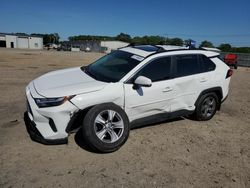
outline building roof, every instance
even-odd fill
[[[36,35],[30,35],[22,33],[0,33],[0,36],[4,36],[8,35],[22,37],[30,37],[43,38],[42,36]]]

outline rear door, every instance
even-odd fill
[[[174,85],[173,89],[176,97],[172,102],[171,105],[171,110],[172,112],[180,110],[187,110],[191,111],[195,109],[195,108],[194,104],[198,97],[201,92],[202,91],[209,87],[210,75],[209,73],[204,71],[201,63],[202,61],[201,55],[197,54],[188,54],[184,55],[177,55],[173,57],[174,61],[173,65],[174,69],[174,77],[173,81]]]
[[[148,116],[164,112],[171,112],[170,102],[176,97],[173,93],[173,84],[171,78],[172,73],[172,69],[171,56],[166,56],[168,57],[163,57],[155,59],[150,62],[146,65],[133,76],[128,82],[124,84],[125,96],[125,110],[131,120],[137,119]],[[145,87],[133,88],[133,81],[139,76],[144,76],[152,80],[152,87]]]

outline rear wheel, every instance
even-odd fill
[[[234,64],[234,69],[237,69],[238,65],[236,64],[238,63]]]
[[[92,147],[95,150],[99,152],[112,152],[120,148],[124,144],[127,139],[129,135],[129,121],[124,111],[119,107],[110,103],[98,105],[89,110],[89,111],[86,115],[84,120],[82,129],[84,138],[88,145]]]
[[[202,121],[208,120],[212,118],[216,112],[217,111],[219,102],[218,97],[215,93],[208,93],[206,94],[205,94],[201,97],[200,98],[197,104],[195,114],[196,119]]]

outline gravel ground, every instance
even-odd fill
[[[24,124],[23,115],[26,109],[25,100],[25,87],[32,79],[49,71],[88,64],[104,54],[92,53],[19,50],[0,49],[0,187],[112,187],[227,187],[250,187],[250,78],[250,69],[241,67],[235,71],[231,81],[230,93],[228,98],[211,121],[199,122],[182,118],[172,121],[132,130],[129,139],[121,149],[113,153],[107,154],[97,154],[86,150],[79,133],[69,135],[69,145],[47,146],[31,141]]]

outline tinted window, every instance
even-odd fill
[[[196,74],[201,72],[200,69],[198,58],[198,56],[196,55],[179,55],[181,56],[176,56],[176,77],[188,76],[189,75]]]
[[[154,83],[154,81],[158,81],[165,80],[170,78],[171,70],[171,57],[165,57],[163,58],[159,58],[155,60],[154,60],[147,65],[138,73],[136,77],[140,76],[144,76],[151,79]]]
[[[123,77],[131,70],[137,65],[141,62],[137,59],[141,59],[141,57],[127,52],[117,50],[103,57],[92,64],[86,67],[84,70],[87,74],[96,79],[101,81],[108,82],[117,82]]]
[[[203,69],[204,72],[206,72],[214,70],[216,66],[215,65],[209,58],[203,55],[201,57],[201,62]]]
[[[137,46],[134,46],[134,48],[135,48],[149,52],[154,52],[158,50],[159,48],[155,46],[147,45],[141,45]]]

